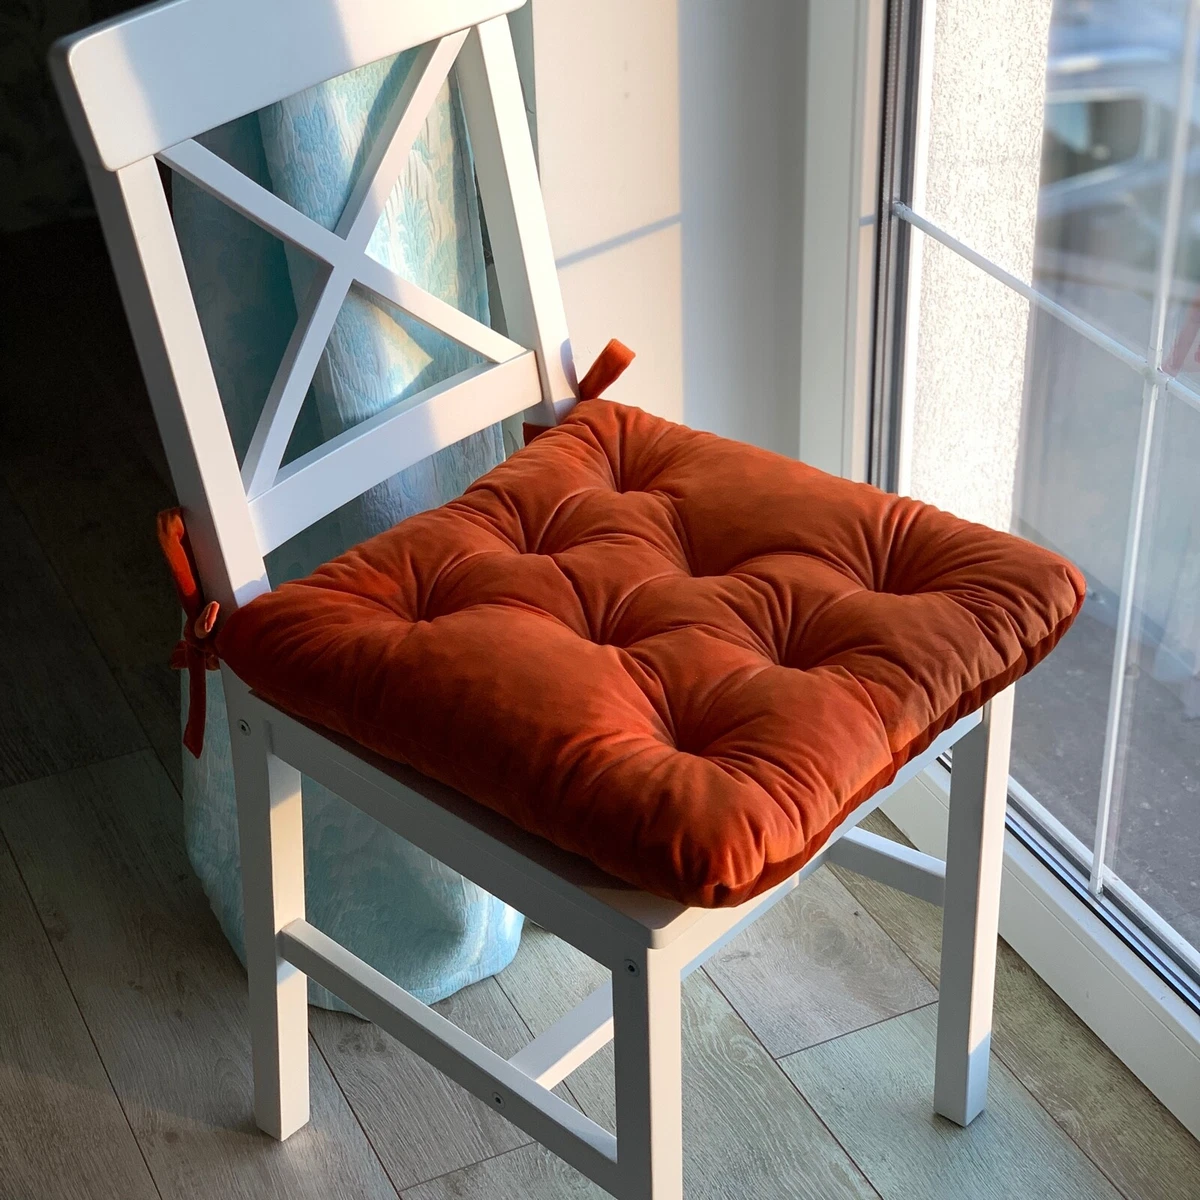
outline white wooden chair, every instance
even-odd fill
[[[506,15],[519,0],[169,0],[62,41],[52,51],[53,74],[88,172],[206,594],[228,610],[269,589],[263,556],[295,533],[411,463],[506,416],[529,408],[543,425],[560,419],[576,400],[575,372]],[[256,698],[225,669],[238,792],[257,1122],[270,1136],[285,1138],[309,1120],[306,976],[319,981],[615,1196],[631,1200],[678,1200],[682,1195],[680,980],[828,860],[945,906],[934,1107],[963,1126],[982,1110],[986,1087],[1012,703],[1011,688],[945,733],[886,789],[858,808],[799,874],[738,908],[694,909],[631,889],[448,789],[306,724]],[[478,1043],[305,921],[299,772],[305,772],[610,969],[607,985],[507,1061]],[[236,461],[159,175],[160,161],[322,263],[241,469]],[[192,139],[210,128],[372,61],[415,46],[425,47],[335,230],[329,232],[247,179]],[[442,303],[365,255],[365,246],[425,114],[452,66],[461,89],[507,322],[505,337]],[[353,281],[480,353],[488,363],[436,386],[281,468],[285,447],[339,305]],[[853,827],[887,796],[955,744],[948,865]],[[615,1138],[549,1090],[615,1036],[617,1129]]]

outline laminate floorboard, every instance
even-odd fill
[[[0,407],[0,475],[156,751],[178,786],[181,782],[179,678],[167,665],[182,617],[155,535],[155,513],[174,504],[173,492],[133,433],[144,426],[149,410],[112,277],[100,247],[100,260],[80,226],[68,227],[63,236],[76,252],[79,287],[58,298],[61,319],[80,332],[64,342],[59,322],[45,322],[35,304],[12,308],[7,337],[20,339],[22,349],[17,364],[23,407]]]
[[[404,1192],[404,1200],[611,1200],[609,1194],[562,1161],[536,1145],[532,1144],[438,1178]]]
[[[348,1014],[310,1008],[310,1030],[394,1184],[402,1189],[528,1143],[529,1137],[493,1110],[450,1081],[382,1030]],[[507,1058],[529,1039],[529,1032],[493,978],[471,986],[435,1006],[442,1015]]]
[[[936,998],[936,990],[836,877],[822,868],[801,883],[795,891],[710,960],[705,968],[743,1020],[776,1058],[927,1004]]]
[[[171,505],[172,498],[146,460],[109,432],[98,432],[75,450],[73,471],[67,476],[55,472],[51,461],[32,455],[5,469],[5,482],[152,745],[178,787],[181,783],[180,746],[180,676],[169,667],[170,652],[180,635],[181,612],[155,533],[156,512]]]
[[[320,1054],[311,1055],[312,1122],[282,1145],[254,1128],[244,975],[217,926],[167,821],[177,811],[178,797],[154,754],[148,751],[0,791],[0,823],[124,1110],[164,1200],[296,1198],[351,1200],[394,1200],[396,1193]]]
[[[685,1184],[688,1200],[738,1200],[873,1197],[876,1193],[706,975],[696,971],[685,984],[683,1009]],[[533,1032],[540,1033],[604,980],[605,973],[599,965],[542,929],[529,929],[515,962],[497,978]],[[499,1158],[435,1186],[420,1196],[494,1197],[498,1200],[547,1200],[570,1192],[556,1191],[569,1168],[536,1160],[549,1157],[541,1148]],[[611,1045],[575,1071],[566,1082],[584,1112],[611,1130],[615,1127]]]
[[[0,843],[0,984],[0,1199],[13,1200],[155,1200],[159,1195],[7,847]]]
[[[4,650],[0,657],[0,787],[37,778],[140,749],[148,742],[126,699],[5,486],[0,483],[0,628],[4,633]]]
[[[1000,1062],[992,1056],[987,1109],[967,1130],[932,1114],[936,1005],[931,1005],[787,1057],[782,1064],[829,1129],[859,1165],[884,1200],[1077,1200],[1119,1200],[1119,1193]]]
[[[1003,940],[998,950],[992,1050],[1129,1200],[1193,1200],[1200,1195],[1200,1144],[1133,1074]],[[936,987],[940,968],[941,912],[937,907],[840,868],[831,869]],[[868,818],[867,826],[879,834],[904,840],[896,828],[879,812]]]

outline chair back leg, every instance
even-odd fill
[[[286,924],[305,917],[301,773],[270,753],[261,723],[247,715],[237,701],[246,688],[228,671],[224,671],[235,775],[245,920],[245,950],[248,978],[256,1124],[265,1132],[282,1141],[309,1120],[309,1057],[307,1011],[307,977],[280,956],[278,933]]]
[[[620,1200],[683,1200],[682,1084],[681,1065],[681,966],[676,955],[666,950],[639,950],[612,971],[618,1171],[623,1184]]]
[[[984,707],[982,722],[956,744],[953,755],[946,868],[935,1078],[935,1111],[960,1125],[966,1126],[984,1109],[989,1060],[1013,706],[1013,690],[1011,686]]]

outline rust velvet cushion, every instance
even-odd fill
[[[1029,670],[1053,648],[1079,611],[1085,585],[1077,569],[1051,552],[907,499],[835,478],[786,458],[680,426],[616,403],[590,399],[451,503],[412,518],[232,613],[219,633],[218,653],[243,680],[272,703],[433,777],[631,884],[690,904],[735,905],[785,878],[813,855],[840,821],[944,730]]]

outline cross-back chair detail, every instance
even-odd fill
[[[359,175],[339,221],[332,232],[290,206],[192,139],[159,153],[159,159],[254,222],[312,256],[320,266],[300,305],[295,330],[285,351],[242,464],[241,474],[248,498],[252,503],[277,484],[282,457],[319,359],[352,283],[359,283],[382,300],[406,312],[493,363],[505,363],[529,351],[406,280],[366,253],[367,246],[420,129],[468,35],[462,31],[424,48],[397,97]]]
[[[186,436],[164,438],[207,593],[224,603],[245,602],[267,586],[262,557],[296,533],[393,474],[446,446],[518,412],[531,409],[540,424],[554,424],[576,401],[575,374],[505,11],[514,3],[459,0],[389,20],[364,4],[327,5],[310,0],[278,10],[278,22],[262,24],[259,59],[268,59],[289,23],[307,52],[281,72],[290,90],[274,95],[234,77],[227,64],[247,20],[254,29],[269,4],[240,7],[227,44],[215,44],[207,16],[178,0],[174,4],[134,14],[62,47],[54,62],[68,112],[82,145],[127,305],[152,317],[132,324],[160,420],[173,426],[179,405],[185,410]],[[229,495],[229,461],[216,386],[161,190],[153,171],[153,157],[315,261],[315,270],[239,471],[244,507]],[[335,228],[327,230],[195,140],[208,128],[241,114],[250,98],[257,108],[378,58],[380,43],[394,53],[414,47],[409,31],[439,35],[423,44],[372,142]],[[457,76],[504,305],[507,336],[442,301],[367,254],[367,247],[426,117],[453,69]],[[391,406],[283,466],[283,456],[308,389],[346,296],[354,284],[477,354],[484,361]],[[235,86],[218,108],[195,65],[162,48],[174,37],[199,40],[198,56],[218,80],[227,74]],[[123,60],[156,73],[140,102],[114,75]],[[331,8],[347,18],[340,48],[326,17]],[[316,30],[335,44],[312,50]],[[110,133],[119,120],[131,123],[124,136]],[[157,125],[151,120],[155,107],[168,115]],[[191,135],[160,145],[182,130]]]
[[[519,0],[171,0],[101,25],[55,46],[51,67],[89,176],[207,599],[235,608],[269,589],[263,556],[295,533],[414,461],[523,409],[551,425],[575,404],[578,388],[506,14]],[[280,1139],[308,1121],[307,975],[326,986],[622,1200],[682,1200],[680,980],[826,861],[836,861],[929,900],[947,898],[935,1095],[937,1110],[964,1125],[984,1106],[1012,689],[944,732],[884,789],[852,812],[797,875],[735,908],[699,909],[630,888],[447,788],[270,705],[223,666],[238,796],[257,1121]],[[612,973],[609,984],[509,1060],[500,1059],[305,921],[300,770],[601,962]],[[315,260],[316,272],[242,464],[237,462],[159,174],[160,161]],[[370,257],[365,249],[427,111],[452,70],[456,72],[503,302],[504,335],[464,315]],[[423,46],[370,151],[335,229],[327,230],[242,174],[195,140],[206,131],[362,65]],[[337,312],[354,283],[476,353],[484,362],[390,408],[284,466],[285,449]],[[854,828],[882,800],[956,742],[948,865]],[[548,1090],[614,1036],[617,1116],[615,1137]]]

